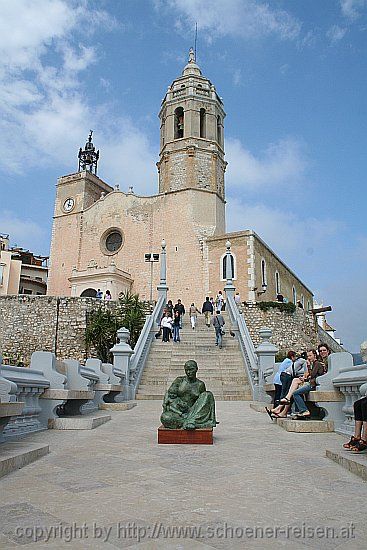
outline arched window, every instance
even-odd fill
[[[96,290],[92,288],[88,288],[82,292],[80,296],[83,297],[91,297],[95,298],[97,293],[97,291]]]
[[[164,145],[165,141],[165,123],[166,122],[162,121],[161,128],[161,149]]]
[[[200,136],[201,138],[205,138],[206,136],[206,112],[204,108],[201,108],[200,111]]]
[[[275,274],[275,283],[276,295],[281,294],[280,276],[278,271],[276,271]]]
[[[267,276],[266,263],[265,259],[262,259],[261,262],[261,276],[262,286],[267,286]]]
[[[301,296],[301,303],[304,309],[305,303],[305,301],[303,293]]]
[[[179,107],[175,109],[174,123],[174,139],[179,139],[184,137],[184,111],[182,107]]]
[[[221,261],[222,265],[222,280],[233,279],[235,279],[235,261],[234,257],[231,253],[230,255],[230,268],[231,272],[229,273],[227,278],[227,267],[226,257],[227,255],[226,254],[222,257]]]
[[[217,141],[219,145],[222,145],[222,128],[221,119],[219,115],[217,117]]]
[[[293,285],[292,290],[292,300],[295,305],[297,302],[297,293],[295,288]]]

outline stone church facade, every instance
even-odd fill
[[[97,289],[110,290],[114,300],[123,290],[131,290],[140,294],[142,299],[149,299],[152,287],[154,300],[159,280],[159,265],[145,261],[145,254],[160,254],[162,238],[166,240],[167,262],[167,282],[172,300],[182,299],[185,304],[193,302],[200,305],[206,295],[213,296],[225,286],[224,259],[227,239],[231,240],[235,286],[244,301],[272,301],[280,293],[290,301],[302,301],[306,310],[312,307],[312,293],[254,232],[249,230],[229,234],[225,233],[225,189],[224,112],[223,103],[214,86],[202,73],[191,50],[189,60],[182,73],[168,88],[160,109],[160,153],[157,165],[159,176],[159,189],[156,195],[144,197],[136,195],[131,187],[127,193],[111,187],[96,175],[96,162],[88,163],[88,159],[99,159],[90,138],[84,150],[79,152],[79,172],[58,178],[51,246],[48,294],[56,296],[92,296]]]

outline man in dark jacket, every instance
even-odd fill
[[[177,303],[174,307],[174,311],[178,311],[178,312],[180,316],[180,327],[182,330],[183,322],[183,317],[185,313],[185,308],[180,299],[179,300],[178,298]]]
[[[222,349],[222,337],[224,332],[223,327],[225,323],[223,316],[220,311],[219,309],[214,316],[213,321],[213,325],[215,329],[216,339],[216,345],[218,345],[220,349],[221,347]]]
[[[208,327],[210,327],[211,321],[211,315],[213,315],[213,310],[214,312],[213,305],[209,299],[209,297],[206,297],[206,299],[202,307],[202,312],[205,316],[205,322]]]

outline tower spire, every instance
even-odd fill
[[[97,175],[97,166],[99,158],[99,150],[96,152],[95,147],[92,141],[93,130],[90,130],[87,142],[86,142],[84,150],[81,148],[79,149],[78,158],[79,162],[78,167],[78,171],[88,171]]]

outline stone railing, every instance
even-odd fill
[[[17,402],[22,403],[22,409],[19,415],[15,412],[8,421],[2,432],[1,440],[5,441],[9,439],[45,429],[41,419],[41,408],[39,400],[40,396],[50,385],[49,381],[40,370],[35,369],[4,365],[0,365],[0,376],[10,382],[12,386],[11,391]]]
[[[0,376],[0,442],[2,437],[2,433],[6,425],[8,424],[12,417],[18,416],[22,414],[24,403],[16,401],[17,387],[15,383]],[[2,361],[0,356],[0,366]]]
[[[108,403],[117,403],[127,400],[123,385],[126,379],[126,372],[117,365],[103,364],[97,359],[89,359],[84,366],[76,360],[59,361],[52,352],[33,352],[30,368],[2,365],[0,360],[0,441],[6,441],[48,428],[67,429],[82,429],[71,422],[67,423],[71,428],[66,427],[66,419],[79,422],[80,427],[83,418],[87,420],[83,425],[92,425],[95,419],[98,426],[105,417],[92,415],[102,405]],[[130,351],[127,355],[127,360],[132,353],[131,346],[127,346]]]
[[[135,398],[136,393],[139,385],[144,368],[154,336],[158,329],[162,315],[164,306],[166,301],[165,296],[160,296],[151,315],[148,316],[138,340],[135,346],[134,351],[129,364],[129,376],[130,394],[129,398]]]
[[[244,362],[249,382],[254,399],[257,400],[259,381],[259,368],[254,346],[245,321],[243,316],[239,310],[232,295],[227,293],[226,299],[227,309],[231,323],[233,332],[234,332],[239,343],[241,352]]]
[[[327,344],[330,349],[333,353],[341,352],[345,352],[346,350],[319,325],[317,325],[318,334],[320,342],[323,343]]]
[[[344,395],[344,402],[342,408],[342,415],[339,421],[336,425],[336,431],[343,434],[352,435],[354,432],[354,410],[353,406],[355,401],[367,395],[367,364],[365,363],[357,366],[353,366],[352,355],[345,353],[337,355],[342,355],[347,356],[339,369],[339,373],[332,380],[333,385]]]

